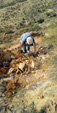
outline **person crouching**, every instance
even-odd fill
[[[24,53],[27,53],[27,51],[30,51],[30,46],[33,46],[33,51],[35,54],[36,49],[36,46],[34,38],[30,33],[26,32],[27,33],[23,33],[21,36],[21,47],[23,47],[24,51]],[[27,49],[26,47],[27,45]]]

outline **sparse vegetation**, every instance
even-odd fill
[[[56,1],[57,0],[53,0],[53,3],[52,0],[48,1],[50,0],[46,1],[48,0],[41,0],[43,1],[38,0],[34,1],[34,0],[33,1],[31,0],[27,1],[29,0],[15,0],[13,3],[13,0],[12,1],[10,0],[11,1],[6,0],[8,1],[4,0],[2,1],[0,0],[0,44],[3,44],[8,42],[8,38],[10,43],[16,36],[17,38],[24,32],[28,31],[32,31],[37,30],[37,31],[42,30],[44,30],[49,23],[49,21],[51,26],[52,24],[57,22],[57,18],[56,20],[57,15],[56,10],[57,12]],[[11,31],[14,30],[15,28],[15,33],[12,34]],[[54,19],[55,17],[55,21]]]
[[[57,16],[57,14],[54,12],[47,12],[46,15],[52,17],[53,17]]]
[[[0,109],[1,113],[10,113],[8,112],[15,113],[19,112],[22,113],[55,113],[57,110],[57,4],[57,0],[0,0],[0,68],[1,66],[0,73]],[[25,54],[24,53],[21,47],[19,50],[20,39],[22,38],[18,38],[22,35],[21,34],[25,32],[31,32],[32,36],[35,36],[35,41],[37,45],[36,46],[36,50],[34,54],[31,46],[31,48],[29,53]]]

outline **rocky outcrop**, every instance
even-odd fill
[[[14,79],[10,80],[7,79],[6,82],[9,84],[6,89],[8,89],[7,92],[7,94],[10,94],[8,92],[11,91],[9,90],[13,88],[8,88],[9,86],[13,87],[15,83],[15,89],[16,87],[15,81],[16,82],[18,82],[16,83],[20,85],[19,82],[20,84],[19,80],[21,76],[22,78],[22,74],[24,77],[26,75],[27,77],[30,73],[39,69],[41,69],[41,67],[43,63],[48,61],[49,57],[47,57],[47,51],[46,50],[48,49],[43,47],[38,46],[37,49],[36,53],[35,54],[31,52],[31,53],[26,54],[28,55],[24,55],[23,50],[19,49],[17,50],[16,54],[12,53],[12,51],[8,50],[7,49],[4,53],[3,60],[2,64],[3,62],[3,67],[1,67],[0,72],[0,76],[2,74],[6,74],[7,72],[8,75],[14,77],[12,78]],[[13,55],[15,57],[10,57]],[[46,55],[45,53],[46,52]],[[8,80],[8,82],[7,81]]]
[[[4,51],[4,50],[0,48],[0,66],[4,66],[4,67],[9,65],[9,63],[12,59],[11,58],[12,55],[15,55],[10,51],[8,50]]]
[[[35,54],[31,52],[26,54],[26,56],[23,52],[23,50],[18,49],[15,53],[11,51],[7,50],[2,53],[4,54],[2,64],[0,70],[0,89],[1,93],[0,94],[1,99],[0,106],[1,104],[0,111],[1,112],[8,112],[27,113],[33,113],[31,112],[40,113],[56,113],[57,107],[57,93],[56,95],[57,89],[56,91],[57,85],[52,83],[51,79],[48,79],[50,70],[51,70],[47,63],[50,59],[50,53],[52,46],[50,45],[46,47],[39,46],[35,49],[37,50]],[[4,95],[1,94],[4,93]],[[1,98],[5,97],[4,98],[4,99]],[[51,98],[50,96],[51,94]]]

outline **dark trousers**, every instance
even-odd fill
[[[29,51],[30,50],[30,46],[24,46],[23,45],[24,53],[27,53],[27,50]],[[27,49],[25,48],[27,47]]]

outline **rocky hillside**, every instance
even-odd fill
[[[31,46],[31,52],[26,54],[26,55],[24,54],[22,49],[18,49],[16,46],[5,50],[1,49],[0,50],[0,112],[2,113],[6,112],[7,113],[11,112],[9,113],[57,113],[57,70],[57,66],[55,62],[57,62],[55,58],[56,58],[56,50],[52,43],[45,46],[38,46],[41,45],[43,37],[42,35],[39,36],[35,35],[37,36],[33,35],[35,36],[35,40],[38,44],[36,46],[36,54],[32,53],[32,49],[33,49]],[[46,39],[47,38],[47,34],[45,34]]]
[[[0,113],[57,113],[57,1],[55,0],[10,0],[0,0]],[[21,39],[20,40],[20,35],[26,31],[30,32],[34,37],[36,44],[36,51],[35,55],[32,51],[33,51],[33,47],[31,47],[30,53],[28,53],[25,55],[22,48],[20,49],[18,49]]]

